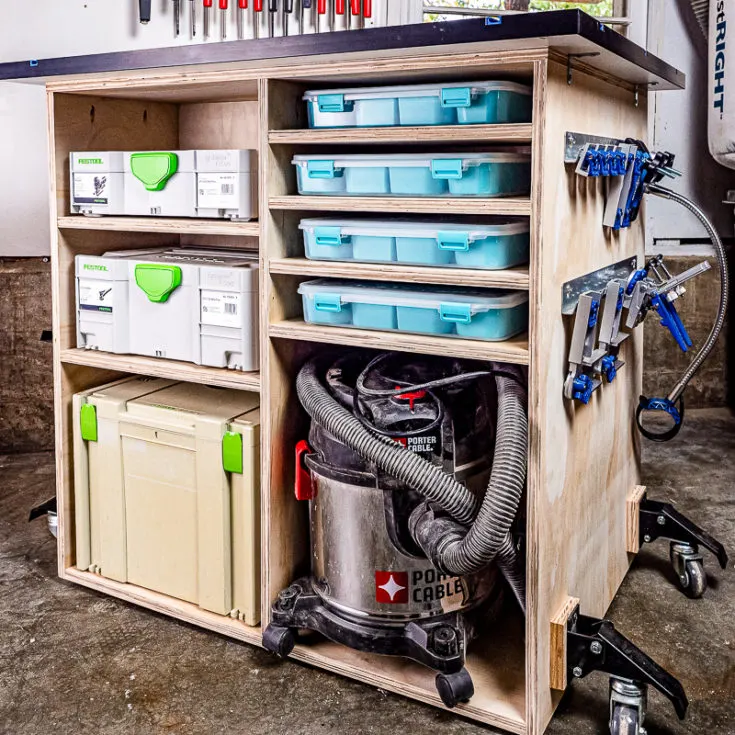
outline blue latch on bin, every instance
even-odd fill
[[[314,307],[316,311],[335,312],[340,312],[342,307],[341,302],[341,297],[339,294],[319,293],[314,295]]]
[[[463,163],[462,159],[437,159],[431,161],[431,174],[434,179],[461,179],[463,174]]]
[[[469,87],[462,87],[458,88],[441,88],[441,106],[445,108],[470,107],[472,99],[471,90]]]
[[[337,247],[347,243],[350,241],[350,236],[342,236],[340,227],[314,227],[314,234],[315,244],[318,246],[330,246]]]
[[[471,308],[469,304],[457,303],[442,303],[439,308],[440,318],[444,321],[465,324],[471,323]]]
[[[314,179],[333,179],[336,175],[334,161],[332,160],[311,160],[307,162],[307,173],[309,178]]]
[[[352,110],[354,103],[350,101],[346,102],[343,94],[326,94],[317,96],[317,105],[320,113],[340,113]]]
[[[470,234],[466,232],[438,232],[437,237],[438,245],[441,250],[458,251],[469,251]]]

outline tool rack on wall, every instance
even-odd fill
[[[570,85],[568,62],[539,41],[494,49],[493,44],[308,59],[308,63],[244,64],[81,76],[48,82],[51,158],[52,242],[59,563],[61,578],[247,642],[259,645],[263,630],[133,585],[120,583],[75,568],[73,490],[72,395],[126,374],[139,374],[260,392],[262,422],[262,626],[279,591],[309,567],[308,524],[304,508],[293,499],[293,454],[295,442],[306,435],[307,422],[295,396],[294,379],[303,362],[316,351],[362,347],[505,362],[528,367],[529,427],[526,539],[528,617],[510,616],[491,626],[470,648],[467,663],[477,693],[456,712],[512,732],[540,735],[545,729],[561,696],[558,672],[565,652],[552,641],[553,625],[572,597],[579,599],[583,614],[603,616],[629,567],[627,500],[639,484],[639,448],[631,415],[641,389],[641,336],[633,336],[625,345],[626,368],[615,383],[588,406],[576,408],[562,397],[568,338],[561,315],[562,284],[574,277],[644,252],[641,224],[611,236],[600,226],[605,200],[601,182],[579,178],[563,163],[566,130],[616,137],[646,137],[646,95],[638,95],[635,65],[621,65],[620,78],[578,62]],[[175,244],[259,249],[261,272],[261,372],[243,373],[158,359],[76,349],[74,258],[77,254]],[[247,223],[182,219],[69,216],[69,151],[185,148],[258,148],[259,220]],[[451,213],[479,219],[497,215],[530,218],[531,264],[503,271],[308,261],[297,225],[304,214],[336,212],[403,214]],[[307,325],[302,319],[298,283],[316,276],[526,290],[530,298],[530,332],[504,343]],[[333,146],[347,152],[376,152],[383,146],[443,152],[495,148],[530,150],[533,159],[531,196],[489,199],[298,196],[291,158],[294,153],[322,152]],[[533,120],[529,124],[367,129],[307,129],[302,94],[306,88],[495,79],[517,80],[533,86]],[[294,658],[441,707],[430,670],[403,659],[369,656],[323,640],[312,640],[295,649]]]

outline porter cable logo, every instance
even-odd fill
[[[716,51],[714,63],[715,72],[714,75],[715,84],[714,95],[715,93],[714,105],[715,109],[719,110],[721,119],[724,115],[725,97],[725,80],[726,46],[727,24],[724,7],[726,0],[718,0],[717,9],[716,40]]]
[[[103,265],[87,264],[83,264],[83,270],[100,271],[107,272],[108,270],[107,266]]]
[[[82,158],[78,159],[78,164],[103,164],[103,160],[100,158]]]
[[[464,600],[464,587],[462,579],[443,574],[433,569],[429,568],[424,570],[413,570],[409,581],[409,572],[395,571],[375,571],[376,602],[384,604],[406,604],[410,601],[417,603],[428,603],[450,598]]]

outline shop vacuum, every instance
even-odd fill
[[[365,352],[348,355],[331,364],[317,358],[304,365],[296,380],[298,399],[312,421],[308,441],[299,442],[296,452],[296,496],[310,504],[311,546],[311,576],[299,579],[281,592],[272,608],[272,621],[263,634],[265,648],[284,657],[292,651],[299,630],[311,630],[359,651],[405,657],[437,671],[436,688],[446,707],[471,698],[474,684],[464,666],[467,648],[478,630],[498,613],[506,588],[512,591],[521,608],[525,609],[525,561],[521,541],[524,521],[519,516],[525,489],[528,426],[526,375],[519,367],[493,364],[482,369],[458,359]]]

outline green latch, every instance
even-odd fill
[[[98,433],[96,407],[92,404],[83,404],[80,409],[80,424],[81,436],[84,441],[98,441]]]
[[[163,303],[167,301],[170,295],[182,282],[182,275],[180,266],[165,264],[141,263],[135,265],[135,280],[138,287],[145,292],[151,302],[158,303]]]
[[[239,474],[243,474],[243,458],[242,435],[236,432],[227,432],[223,435],[222,442],[222,462],[224,471]]]
[[[142,182],[148,191],[160,191],[165,187],[167,182],[178,170],[178,155],[171,152],[141,152],[130,154],[130,165],[133,175]]]

